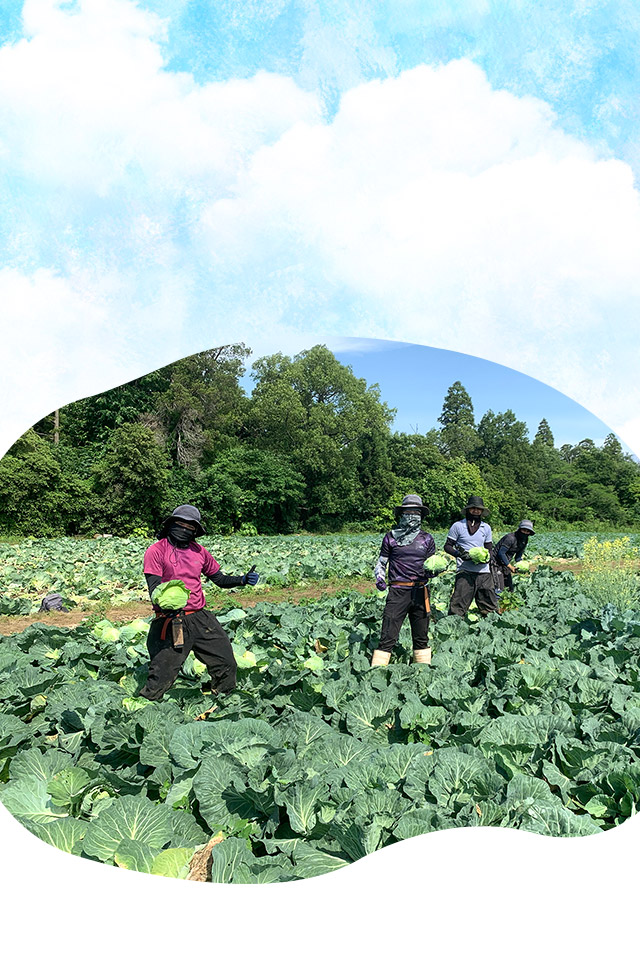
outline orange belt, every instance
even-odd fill
[[[165,641],[168,628],[170,623],[176,616],[181,614],[188,615],[196,612],[199,610],[179,610],[169,614],[156,611],[155,614],[155,618],[159,618],[165,620],[161,630],[160,639]]]
[[[390,583],[390,587],[401,586],[410,587],[417,586],[423,586],[424,590],[425,608],[427,613],[431,612],[427,583],[416,581],[414,582],[396,582]]]

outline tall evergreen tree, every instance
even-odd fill
[[[438,421],[441,427],[439,440],[442,452],[449,458],[461,457],[467,459],[471,457],[478,444],[478,438],[475,426],[474,412],[471,397],[461,382],[456,381],[448,389]]]
[[[545,446],[552,448],[554,447],[554,438],[551,429],[547,420],[544,417],[540,422],[533,441],[534,445]]]

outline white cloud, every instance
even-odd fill
[[[26,0],[24,11],[26,39],[0,49],[0,158],[18,190],[4,205],[7,259],[0,280],[0,304],[13,335],[30,338],[28,357],[38,377],[37,403],[11,398],[26,427],[44,407],[122,382],[162,363],[225,340],[244,340],[256,349],[304,346],[312,335],[386,338],[448,348],[485,357],[532,375],[575,398],[619,431],[640,413],[640,391],[633,372],[640,353],[636,327],[640,302],[640,206],[629,167],[564,134],[545,103],[492,89],[481,69],[465,59],[360,85],[345,94],[333,120],[322,120],[318,100],[285,77],[261,73],[250,79],[200,85],[190,76],[166,71],[162,57],[163,22],[127,0],[81,0],[72,7],[50,0]],[[14,349],[3,367],[9,387],[16,387],[18,352]]]
[[[164,71],[161,45],[164,35],[163,22],[127,0],[79,0],[76,10],[67,10],[56,0],[26,0],[24,14],[25,39],[0,49],[0,122],[4,155],[12,166],[46,185],[105,195],[113,186],[134,181],[157,187],[164,193],[183,192],[188,181],[194,193],[201,183],[210,190],[220,190],[233,181],[247,154],[274,139],[300,119],[316,119],[318,112],[317,98],[300,90],[289,78],[260,72],[255,78],[197,86],[189,74]]]
[[[532,375],[564,391],[613,424],[621,425],[639,399],[630,358],[640,353],[635,326],[640,297],[640,206],[629,167],[616,160],[598,160],[588,147],[560,132],[544,103],[491,90],[481,70],[467,62],[455,62],[437,70],[421,66],[394,79],[364,84],[346,95],[335,119],[330,125],[296,126],[273,145],[257,152],[235,198],[213,202],[203,215],[204,236],[217,255],[226,247],[259,266],[265,251],[261,231],[267,227],[279,262],[289,240],[312,270],[307,279],[327,296],[343,289],[379,335],[479,354]],[[358,334],[358,324],[343,324],[346,331]]]

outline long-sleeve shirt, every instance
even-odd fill
[[[516,532],[511,532],[506,534],[496,543],[494,554],[495,554],[497,563],[505,566],[513,562],[519,561],[524,553],[528,540],[525,536],[524,541],[519,538]]]
[[[386,534],[382,542],[379,558],[374,570],[376,578],[384,578],[386,566],[388,565],[388,581],[390,586],[394,586],[398,582],[411,583],[433,577],[424,567],[424,563],[436,550],[435,542],[431,534],[422,530],[410,544],[400,546],[391,533]]]

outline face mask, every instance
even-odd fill
[[[421,515],[417,514],[408,514],[406,513],[401,515],[398,526],[403,529],[413,530],[419,527],[421,523]]]
[[[168,535],[170,540],[179,547],[183,547],[195,539],[195,530],[181,526],[181,525],[174,524],[170,526]]]

